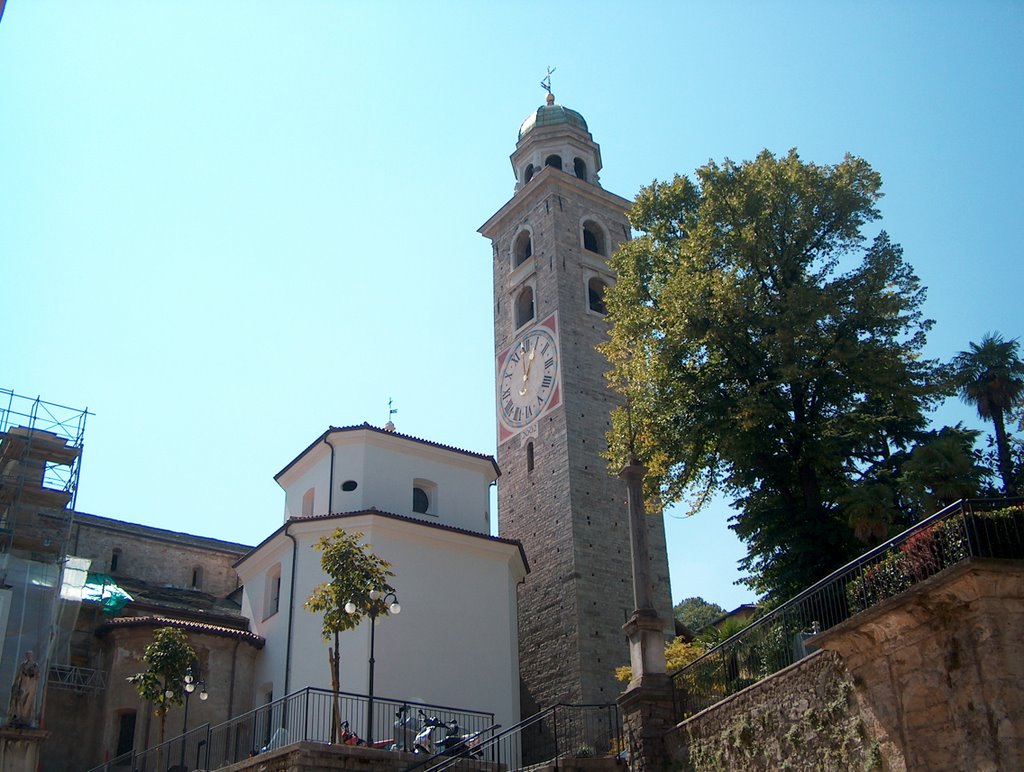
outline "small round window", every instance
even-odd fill
[[[356,490],[358,483],[354,480],[346,480],[341,486],[342,491],[346,492],[350,492]]]

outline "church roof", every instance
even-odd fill
[[[339,519],[368,515],[372,515],[404,522],[412,525],[452,532],[487,541],[504,544],[517,548],[525,570],[530,571],[524,548],[520,541],[491,535],[444,524],[427,521],[421,519],[379,510],[374,507],[354,511],[321,515],[294,517],[290,518],[280,527],[235,563],[236,567],[245,561],[280,533],[286,530],[289,524]]]
[[[528,133],[537,127],[560,125],[570,125],[581,129],[585,131],[589,131],[585,120],[581,114],[562,105],[553,102],[553,97],[549,96],[549,100],[547,104],[541,106],[524,120],[519,130],[519,136],[520,140]]]
[[[500,475],[500,471],[495,460],[492,455],[461,449],[457,447],[432,441],[398,432],[391,429],[378,427],[365,422],[361,424],[339,427],[331,426],[274,476],[276,481],[317,445],[321,444],[328,435],[337,432],[351,432],[363,430],[370,431],[437,448],[490,462],[494,469],[496,474]]]
[[[263,637],[245,630],[184,619],[154,615],[137,617],[121,617],[115,618],[99,626],[96,630],[97,635],[117,629],[137,627],[171,627],[180,628],[193,633],[202,633],[243,640],[259,649],[263,648],[265,641]]]

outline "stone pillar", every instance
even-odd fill
[[[37,772],[39,766],[40,748],[42,744],[49,736],[50,732],[44,730],[34,729],[2,727],[0,731],[0,772]]]
[[[636,608],[623,629],[629,641],[632,676],[629,686],[617,700],[623,715],[624,736],[630,753],[630,765],[633,770],[663,770],[669,767],[665,736],[675,725],[675,713],[671,680],[666,673],[664,628],[666,624],[653,608],[646,526],[642,486],[646,470],[635,458],[619,473],[627,484],[634,597]]]

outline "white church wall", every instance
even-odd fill
[[[326,645],[321,638],[321,617],[304,610],[301,603],[324,577],[313,543],[340,525],[348,532],[362,532],[376,554],[392,563],[395,587],[402,607],[401,615],[378,618],[375,654],[375,693],[380,696],[496,713],[496,721],[508,727],[519,719],[516,626],[516,584],[522,576],[518,547],[488,538],[471,536],[373,515],[294,522],[288,528],[298,543],[289,691],[310,687],[330,688]],[[258,610],[252,617],[256,631],[268,639],[257,666],[256,683],[273,682],[276,697],[282,693],[288,622],[284,599],[279,614],[256,623]],[[366,620],[358,629],[341,633],[341,690],[358,693],[367,692],[370,624]],[[259,596],[268,571],[279,561],[287,574],[290,568],[291,541],[281,535],[259,549],[268,553],[245,560],[238,570],[245,576],[245,606],[257,610],[265,599]],[[288,577],[282,583],[283,598]]]
[[[351,512],[373,507],[379,510],[487,534],[490,528],[490,507],[489,486],[497,476],[490,459],[443,448],[374,429],[353,428],[330,432],[326,439],[334,448],[334,473],[332,478],[330,465],[331,449],[326,442],[317,443],[306,451],[278,476],[277,481],[285,491],[285,518]],[[425,488],[431,504],[426,513],[413,512],[413,486]],[[314,491],[312,511],[303,502],[310,489]]]

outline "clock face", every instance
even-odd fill
[[[559,403],[559,357],[555,322],[552,316],[517,339],[510,349],[499,358],[498,383],[498,407],[500,439],[506,438],[529,426],[545,412]]]

